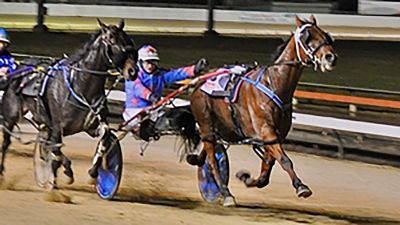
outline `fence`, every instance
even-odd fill
[[[343,119],[327,116],[321,116],[295,112],[293,115],[293,126],[284,144],[288,149],[298,151],[331,156],[343,159],[353,159],[382,164],[387,164],[396,166],[400,166],[400,126],[361,121],[347,119]],[[120,117],[122,110],[122,105],[125,99],[125,93],[121,91],[112,91],[109,103],[114,116]],[[186,100],[178,99],[173,103],[176,105],[183,105],[190,103]]]
[[[179,19],[195,21],[202,21],[206,22],[206,33],[216,34],[214,24],[218,22],[247,23],[278,25],[288,25],[293,23],[293,17],[296,13],[306,18],[310,13],[318,14],[319,24],[323,26],[344,26],[370,28],[399,28],[399,19],[395,17],[380,16],[356,16],[357,6],[350,6],[357,4],[357,1],[351,0],[346,1],[340,0],[323,0],[317,1],[313,0],[295,1],[261,1],[235,0],[169,1],[135,1],[99,0],[72,1],[68,0],[50,1],[38,0],[37,3],[29,2],[0,2],[0,14],[25,15],[37,15],[34,30],[39,31],[47,30],[47,25],[45,19],[45,15],[47,15],[46,20],[49,16],[112,17],[117,18],[121,17],[125,18],[144,19]],[[370,32],[364,32],[361,36],[353,29],[351,33],[353,37],[361,38],[366,36],[379,35],[382,31]],[[240,32],[244,32],[247,30],[242,28]],[[163,12],[161,17],[159,16],[161,11]],[[259,32],[260,36],[265,33]],[[391,36],[385,38],[396,38]]]

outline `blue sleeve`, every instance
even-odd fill
[[[0,56],[0,68],[8,66],[7,65],[6,63],[7,63],[5,56],[4,58],[4,56]]]
[[[168,70],[161,70],[160,72],[162,73],[163,77],[164,83],[169,84],[173,83],[177,81],[184,80],[194,76],[194,65],[192,66],[184,67],[176,69]]]
[[[140,81],[138,77],[136,80],[132,81],[125,81],[125,91],[128,99],[129,98],[140,98],[146,100],[148,100],[152,92],[145,87]]]
[[[8,73],[14,72],[16,70],[17,66],[16,62],[15,61],[11,56],[7,55],[3,56],[0,56],[0,68],[3,67],[7,67],[9,68]]]

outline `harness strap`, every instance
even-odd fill
[[[282,139],[279,137],[271,140],[268,140],[266,141],[254,138],[253,138],[246,139],[240,142],[243,144],[247,144],[259,146],[270,145],[275,144],[282,143]]]
[[[272,90],[267,87],[260,82],[266,68],[267,67],[263,67],[262,71],[261,69],[260,71],[256,80],[257,81],[252,80],[247,77],[241,77],[241,79],[251,84],[268,96],[281,110],[283,113],[285,110],[284,104],[282,101],[279,97],[279,96],[275,94]]]
[[[240,133],[238,134],[244,138],[245,137],[246,137],[244,133],[240,122],[237,115],[236,116],[236,111],[234,106],[230,101],[229,104],[229,110],[231,114],[232,120],[234,125],[237,129],[237,133]]]
[[[66,86],[71,94],[77,101],[86,106],[90,109],[93,110],[91,105],[87,102],[87,100],[81,97],[76,93],[72,87],[70,82],[68,78],[68,73],[69,71],[67,67],[62,67],[63,73],[64,81],[66,85]]]

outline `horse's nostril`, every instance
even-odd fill
[[[132,68],[129,68],[127,72],[129,77],[131,80],[135,80],[137,75],[136,71],[138,71]]]
[[[325,57],[326,61],[331,62],[334,60],[334,55],[332,54],[326,54]]]

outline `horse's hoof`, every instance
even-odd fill
[[[223,205],[225,207],[232,207],[236,206],[236,202],[234,197],[232,196],[228,196],[224,198]]]
[[[242,171],[237,172],[236,174],[236,178],[237,178],[243,182],[247,183],[246,182],[246,180],[250,178],[251,176],[249,172],[247,171],[242,170]]]
[[[306,198],[312,195],[312,191],[305,185],[302,185],[298,187],[296,192],[298,197],[300,198],[301,197]]]
[[[95,185],[96,184],[97,178],[95,178],[89,175],[87,179],[87,183],[90,185]]]
[[[65,180],[65,183],[68,185],[70,185],[74,183],[74,177],[69,177],[68,175]]]
[[[94,167],[90,168],[88,171],[88,175],[93,178],[95,179],[97,178],[99,174],[98,172],[98,168]]]
[[[190,154],[186,156],[186,159],[187,163],[193,166],[203,166],[201,165],[200,164],[200,163],[198,159],[198,155],[194,154]]]
[[[69,185],[74,183],[74,178],[72,170],[70,171],[65,170],[64,173],[66,176],[66,178],[65,183]]]

